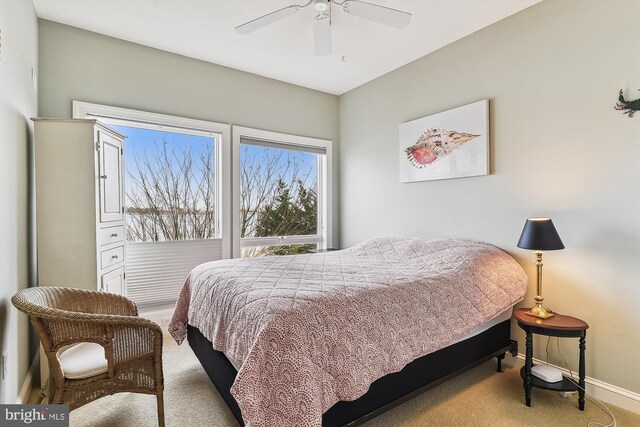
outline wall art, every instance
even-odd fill
[[[630,118],[632,118],[635,112],[640,110],[640,98],[635,100],[631,100],[627,101],[624,97],[622,88],[619,92],[619,96],[618,101],[614,107],[614,109],[621,111],[625,114]]]
[[[474,103],[400,124],[399,135],[400,175],[401,182],[411,182],[489,175],[489,141],[488,100],[482,100]]]

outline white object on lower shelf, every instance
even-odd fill
[[[543,365],[536,365],[532,367],[531,371],[533,376],[541,379],[549,383],[553,383],[562,381],[563,377],[561,371],[551,366],[545,364]]]

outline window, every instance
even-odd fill
[[[140,306],[153,306],[175,302],[185,278],[194,267],[202,263],[231,257],[230,189],[231,143],[229,125],[74,101],[74,118],[96,118],[128,137],[124,141],[125,195],[125,224],[127,228],[126,273],[126,294]]]
[[[114,129],[126,136],[124,153],[125,175],[125,191],[127,238],[128,242],[150,242],[201,239],[220,237],[216,215],[217,183],[216,156],[218,136],[192,130],[182,130],[178,132],[119,125],[111,125]]]
[[[284,134],[166,115],[74,101],[73,114],[75,118],[96,118],[127,136],[124,144],[125,198],[127,237],[126,264],[126,292],[139,306],[151,306],[174,302],[187,275],[198,264],[230,257],[297,254],[317,248],[331,247],[332,141]]]
[[[327,216],[329,180],[327,180],[331,149],[329,141],[294,136],[250,129],[234,127],[234,149],[238,164],[234,193],[236,201],[234,209],[237,214],[236,228],[239,242],[235,242],[237,250],[235,254],[245,257],[307,253],[312,249],[326,247],[329,237]]]

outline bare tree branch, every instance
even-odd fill
[[[164,134],[162,141],[156,141],[152,149],[141,154],[134,151],[132,166],[128,170],[127,202],[128,206],[127,224],[129,241],[140,242],[171,240],[206,239],[215,237],[217,184],[215,171],[214,146],[212,140],[199,150],[187,145],[181,147],[170,144]],[[239,211],[241,237],[264,237],[317,234],[317,171],[304,162],[300,154],[281,149],[261,148],[241,145]],[[290,245],[273,248],[253,248],[247,252],[257,255],[272,253],[297,253],[315,245]]]

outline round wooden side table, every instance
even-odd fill
[[[578,391],[578,406],[580,410],[584,410],[585,400],[585,365],[586,331],[590,326],[581,319],[556,313],[551,318],[543,319],[527,314],[528,308],[521,308],[513,312],[519,326],[526,332],[526,350],[525,365],[521,370],[525,394],[525,402],[527,406],[531,406],[531,391],[532,387],[557,391]],[[579,347],[580,351],[579,362],[579,379],[577,384],[570,378],[563,376],[563,380],[555,383],[550,383],[533,376],[530,371],[533,366],[533,343],[532,338],[533,334],[555,337],[570,338],[579,338]]]

